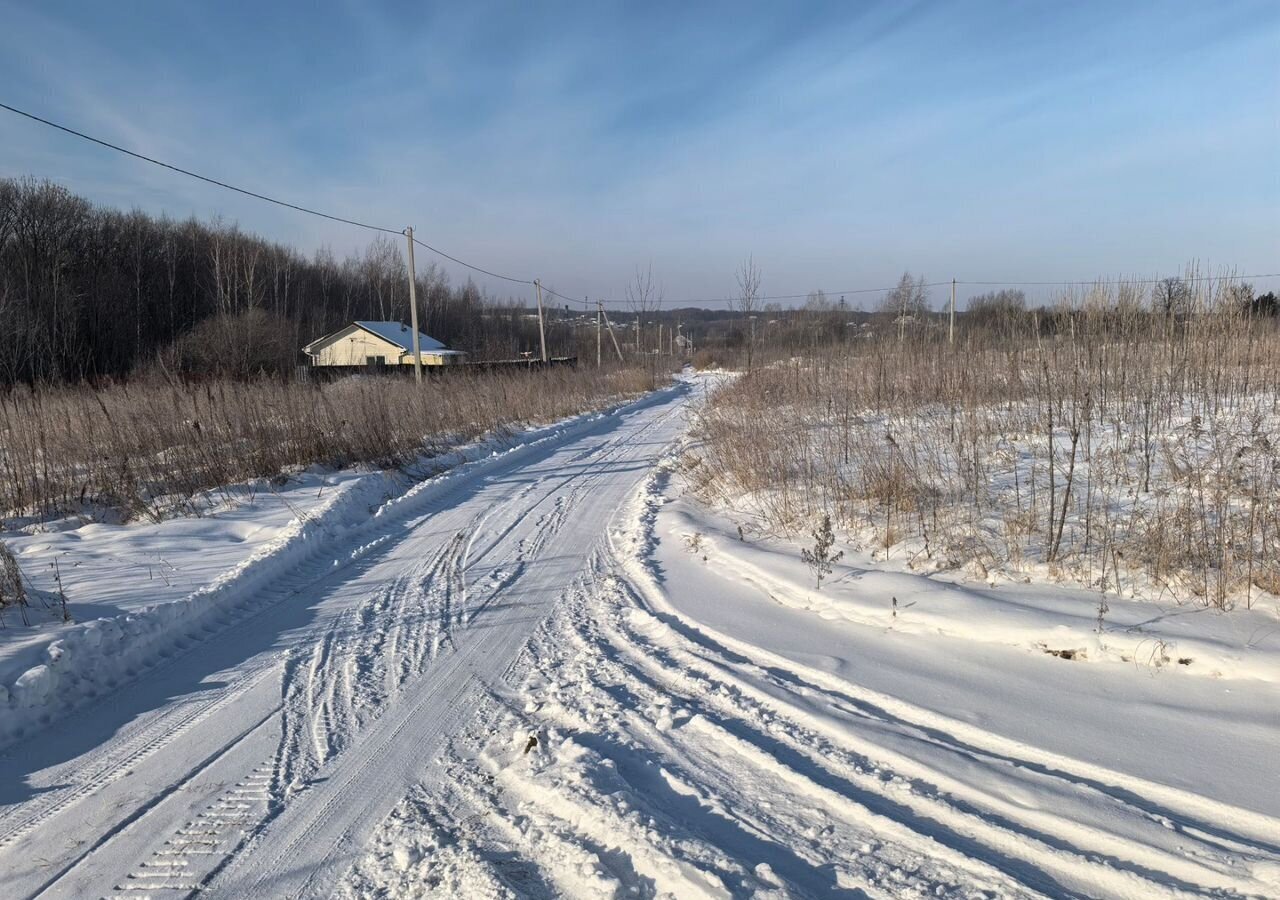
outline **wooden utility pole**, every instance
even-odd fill
[[[540,279],[535,279],[534,283],[536,291],[538,318],[540,337],[541,359],[544,364],[548,363],[548,359],[545,336],[544,314]]]
[[[949,337],[949,343],[954,343],[955,306],[956,280],[953,278],[951,285],[950,306]]]
[[[597,368],[601,368],[602,364],[602,331],[603,309],[602,301],[598,301],[597,320]]]
[[[420,383],[422,378],[422,369],[417,305],[416,300],[416,274],[415,270],[413,228],[407,226],[404,233],[407,239],[410,310],[415,381]]]

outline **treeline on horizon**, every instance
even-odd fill
[[[99,207],[53,183],[27,178],[0,180],[0,383],[75,381],[125,377],[160,366],[177,373],[241,375],[291,372],[305,343],[357,319],[409,321],[407,272],[401,238],[380,234],[363,252],[338,259],[325,248],[310,256],[218,221],[178,220]],[[419,259],[417,285],[422,330],[481,359],[512,358],[538,346],[537,323],[527,315],[530,302],[486,297],[473,282],[453,286],[443,270]],[[578,336],[563,316],[549,321],[548,343],[554,353],[576,353]]]
[[[27,178],[0,180],[0,384],[73,382],[123,378],[154,371],[185,376],[288,375],[300,361],[301,346],[356,319],[409,321],[407,272],[401,238],[380,234],[362,251],[339,260],[326,248],[308,256],[220,221],[178,220],[96,206],[55,183]],[[925,279],[906,274],[868,313],[816,291],[798,309],[762,302],[760,270],[749,260],[737,278],[742,295],[726,310],[665,308],[651,273],[637,270],[628,310],[610,309],[620,348],[630,357],[656,350],[679,352],[672,329],[699,348],[750,349],[753,340],[776,351],[797,350],[882,333],[902,337],[943,330],[945,316],[929,308]],[[1230,279],[1200,280],[1190,277],[1064,293],[1055,304],[1032,310],[1021,291],[1003,290],[968,299],[960,328],[998,332],[1054,331],[1065,310],[1103,294],[1117,312],[1177,317],[1224,306],[1251,315],[1276,316],[1277,298]],[[515,358],[538,349],[538,327],[530,299],[487,297],[471,280],[455,286],[438,266],[419,260],[417,279],[421,330],[478,360]],[[547,344],[551,355],[574,355],[593,363],[597,349],[593,310],[566,306],[547,297]],[[607,360],[614,352],[607,336],[602,351]]]

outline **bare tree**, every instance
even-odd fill
[[[632,281],[627,286],[625,291],[628,302],[636,317],[635,349],[638,355],[641,350],[642,322],[659,310],[663,297],[662,287],[654,280],[651,261],[643,271],[637,265]]]
[[[731,307],[748,319],[747,358],[747,370],[751,371],[753,364],[755,336],[755,318],[761,304],[761,295],[762,273],[751,254],[741,265],[736,275],[738,290]]]
[[[1252,284],[1242,282],[1228,285],[1223,289],[1223,301],[1229,309],[1236,311],[1247,312],[1252,308],[1255,297],[1255,292]]]
[[[1023,290],[1004,289],[973,296],[968,302],[966,321],[977,327],[1008,327],[1026,312],[1026,299]]]
[[[736,275],[738,290],[733,306],[738,312],[748,315],[757,312],[760,305],[762,274],[760,268],[754,261],[754,255],[750,255],[741,265]]]
[[[1153,286],[1153,307],[1166,315],[1184,315],[1190,312],[1192,293],[1189,286],[1183,279],[1176,277],[1170,277],[1161,280]]]
[[[914,279],[909,272],[904,272],[897,286],[886,294],[880,308],[881,312],[892,314],[896,317],[900,342],[905,334],[905,326],[909,318],[921,316],[929,310],[926,289],[927,283],[924,275]]]
[[[835,305],[825,293],[823,290],[819,289],[808,294],[803,308],[808,312],[823,313],[829,312],[835,309]]]

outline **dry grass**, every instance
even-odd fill
[[[154,380],[103,387],[20,388],[0,396],[0,514],[13,519],[48,519],[72,513],[123,512],[124,517],[158,517],[186,506],[203,491],[318,463],[333,466],[368,463],[389,467],[503,429],[541,423],[599,408],[650,389],[649,370],[551,370],[543,372],[505,374],[462,374],[429,380],[419,387],[406,378],[355,378],[323,386],[281,382],[217,380],[192,385]]]
[[[26,586],[16,559],[11,550],[4,543],[0,541],[0,627],[4,627],[4,612],[16,607],[21,615],[23,624],[29,624],[27,610],[29,603]]]
[[[715,369],[726,368],[730,361],[736,361],[733,354],[723,350],[717,351],[703,349],[698,351],[693,355],[692,362],[693,367],[700,371]]]
[[[1051,575],[1130,596],[1161,596],[1223,608],[1250,604],[1280,584],[1280,332],[1274,319],[1250,318],[1212,292],[1201,298],[1193,314],[1171,318],[1132,306],[1122,288],[1101,288],[1046,315],[1022,317],[949,346],[939,331],[899,337],[892,332],[852,347],[763,366],[717,391],[701,420],[706,456],[694,464],[695,483],[708,497],[748,504],[773,527],[796,535],[825,513],[881,554],[899,554],[925,568],[967,567],[977,575],[1042,568]]]

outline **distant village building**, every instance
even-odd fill
[[[401,322],[356,321],[342,329],[311,342],[302,349],[313,366],[389,366],[413,364],[413,331]],[[419,332],[419,351],[423,365],[440,366],[460,363],[465,360],[466,352],[448,349],[442,342]]]

